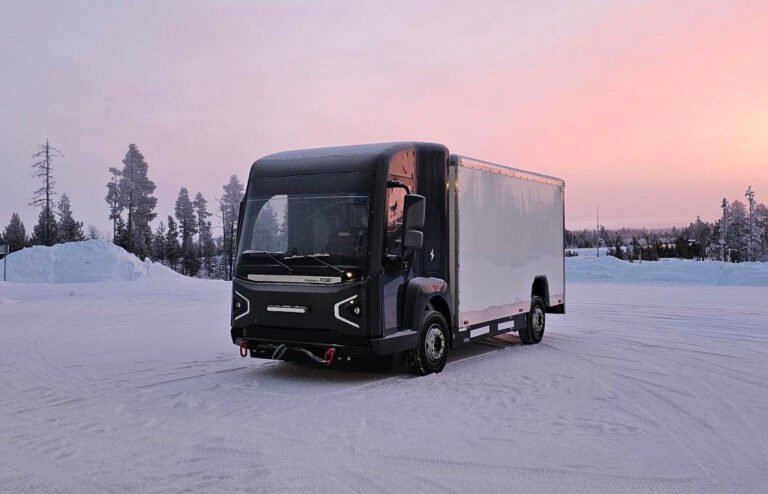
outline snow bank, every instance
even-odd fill
[[[9,255],[7,261],[7,281],[23,283],[70,283],[116,281],[130,281],[151,278],[165,279],[178,278],[183,276],[160,264],[149,261],[145,262],[116,245],[103,240],[90,240],[55,245],[51,247],[38,246],[26,248]]]
[[[756,286],[768,286],[768,263],[727,263],[716,261],[698,261],[674,259],[650,262],[632,263],[609,256],[595,257],[578,257],[566,258],[566,280],[573,282],[604,282],[638,284],[648,283],[673,284]]]

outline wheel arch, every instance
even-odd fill
[[[453,347],[453,332],[451,329],[451,314],[450,307],[447,300],[442,296],[436,295],[431,297],[427,305],[431,309],[440,313],[444,318],[448,326],[449,346]]]
[[[408,282],[405,293],[405,298],[403,318],[403,329],[409,329],[418,330],[424,310],[430,308],[440,313],[445,319],[448,326],[448,332],[452,335],[452,326],[451,307],[449,301],[448,285],[444,280],[436,278],[414,278]]]
[[[535,277],[532,285],[531,292],[531,297],[536,296],[541,297],[544,302],[545,307],[549,309],[550,305],[549,286],[547,277],[543,275]]]

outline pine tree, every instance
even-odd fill
[[[117,243],[116,239],[118,234],[117,227],[118,219],[121,219],[122,208],[119,191],[119,182],[118,180],[121,174],[121,171],[114,167],[110,167],[109,170],[112,175],[112,179],[107,184],[108,192],[105,198],[110,207],[110,213],[109,218],[113,223],[113,230],[112,234],[113,242]]]
[[[58,225],[52,211],[47,210],[47,208],[42,208],[40,211],[37,224],[33,228],[32,235],[29,242],[33,245],[44,245],[49,246],[58,242]]]
[[[728,216],[729,220],[727,236],[727,241],[732,262],[741,262],[746,259],[746,253],[748,228],[747,224],[748,220],[745,204],[737,200],[730,204]]]
[[[165,264],[165,260],[167,259],[167,250],[166,246],[167,240],[166,238],[167,234],[165,224],[161,221],[158,227],[157,227],[153,236],[152,245],[152,256],[153,260]]]
[[[198,245],[198,257],[202,257],[204,238],[210,236],[210,222],[206,219],[213,214],[207,211],[207,201],[199,191],[193,201],[194,212],[197,219]]]
[[[155,185],[148,177],[148,165],[135,144],[131,143],[123,161],[123,166],[117,186],[119,209],[127,211],[126,228],[126,250],[135,254],[142,259],[148,255],[151,232],[149,224],[157,215],[153,212],[157,203],[157,199],[151,195],[155,189]]]
[[[207,209],[207,202],[199,191],[195,197],[193,204],[198,224],[198,249],[197,256],[205,270],[206,276],[211,277],[212,264],[211,263],[211,258],[215,253],[215,246],[212,236],[212,227],[211,223],[207,218],[213,215]]]
[[[178,230],[177,225],[173,217],[169,215],[167,218],[167,229],[165,247],[169,267],[175,270],[177,269],[178,261],[181,254],[181,248],[178,239]]]
[[[746,261],[756,261],[761,259],[761,241],[762,235],[761,226],[756,211],[757,204],[755,200],[755,194],[750,185],[745,194],[747,201],[748,214],[747,219],[746,250]]]
[[[9,247],[9,252],[14,252],[23,248],[28,244],[28,240],[25,227],[19,215],[14,212],[11,216],[10,222],[5,228],[2,236],[3,240],[3,243]]]
[[[763,261],[768,261],[768,207],[762,203],[756,206],[755,213],[757,218],[756,223],[758,226],[760,234],[760,256],[758,260]]]
[[[89,225],[87,229],[87,239],[92,240],[99,239],[101,236],[101,234],[97,228],[92,225]]]
[[[32,165],[34,171],[33,176],[42,179],[43,185],[33,194],[33,198],[30,205],[37,207],[41,207],[41,213],[37,225],[34,229],[33,240],[34,244],[51,246],[56,242],[56,223],[53,210],[53,198],[55,194],[54,188],[55,184],[52,173],[52,165],[54,158],[62,156],[60,151],[49,144],[47,139],[45,144],[39,146],[39,151],[32,157],[41,159]]]
[[[182,245],[192,244],[193,236],[197,233],[197,220],[195,216],[195,212],[194,207],[189,197],[188,190],[183,186],[179,192],[175,205],[175,216],[178,221],[178,223],[182,238]]]
[[[236,241],[236,236],[239,218],[239,207],[243,197],[243,192],[244,188],[238,179],[236,175],[232,175],[228,183],[223,186],[224,193],[219,201],[224,233],[223,236],[223,245],[225,265],[225,275],[226,279],[232,279],[234,259],[237,248]]]
[[[127,250],[128,246],[127,235],[127,231],[124,220],[120,217],[118,217],[115,224],[115,234],[113,238],[113,243]]]
[[[207,237],[203,239],[203,253],[202,262],[205,269],[205,273],[208,278],[216,277],[215,270],[214,261],[217,251],[217,247],[215,242],[209,232]],[[207,221],[208,228],[210,233],[211,223]]]
[[[197,257],[197,249],[192,238],[197,232],[197,220],[195,216],[194,207],[189,197],[188,190],[182,187],[177,198],[175,206],[175,214],[181,234],[181,245],[183,260],[183,273],[191,276],[195,276],[199,270],[199,260]]]
[[[59,218],[58,227],[58,242],[62,243],[85,240],[85,236],[83,232],[83,223],[76,221],[73,217],[69,198],[67,194],[63,192],[57,206]]]

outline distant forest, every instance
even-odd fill
[[[32,245],[46,245],[100,238],[109,240],[142,259],[152,259],[188,276],[224,279],[231,279],[236,251],[236,235],[239,218],[239,205],[244,195],[244,186],[235,174],[222,185],[221,193],[212,209],[201,193],[191,194],[186,187],[180,186],[173,214],[159,215],[156,209],[155,184],[149,177],[149,165],[137,146],[130,143],[122,161],[122,166],[108,168],[110,179],[106,184],[105,213],[112,225],[111,232],[102,233],[92,226],[85,229],[82,222],[76,220],[67,193],[58,194],[54,178],[54,162],[63,155],[46,140],[33,156],[32,173],[39,181],[39,188],[33,191],[30,205],[40,209],[38,219],[29,234],[19,215],[13,211],[9,222],[0,233],[0,244],[8,244],[10,253]],[[602,226],[595,230],[565,231],[566,255],[574,255],[577,248],[607,247],[610,255],[629,260],[656,260],[669,257],[718,260],[731,262],[754,261],[768,261],[768,207],[756,201],[752,188],[748,186],[744,202],[721,199],[722,216],[712,224],[699,218],[685,227],[668,230],[631,229],[607,230]],[[256,225],[257,229],[279,229],[274,213],[258,216],[265,225]],[[219,234],[214,236],[214,226]]]
[[[609,255],[629,260],[657,260],[661,258],[675,258],[720,260],[725,262],[768,261],[768,208],[765,204],[756,202],[754,191],[750,185],[745,192],[745,202],[737,200],[730,202],[724,197],[719,205],[723,215],[713,223],[702,221],[700,217],[685,227],[666,230],[632,229],[607,230],[602,226],[596,230],[566,231],[565,238],[567,254],[574,255],[573,249],[586,248],[607,247]]]

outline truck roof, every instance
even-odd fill
[[[321,168],[327,173],[332,173],[362,171],[373,171],[381,164],[388,163],[391,156],[400,151],[411,150],[420,152],[427,151],[439,151],[448,154],[447,148],[440,144],[420,142],[403,142],[380,143],[319,148],[287,151],[264,156],[252,164],[249,180],[260,177],[268,177],[309,174],[317,173],[317,169]]]
[[[328,147],[285,151],[268,155],[259,159],[252,164],[249,181],[255,178],[316,174],[320,168],[325,173],[364,172],[373,172],[378,166],[386,164],[394,154],[401,151],[438,152],[448,156],[448,150],[443,144],[409,141]],[[564,186],[564,181],[558,178],[459,155],[453,155],[465,166],[516,177],[521,179]]]

